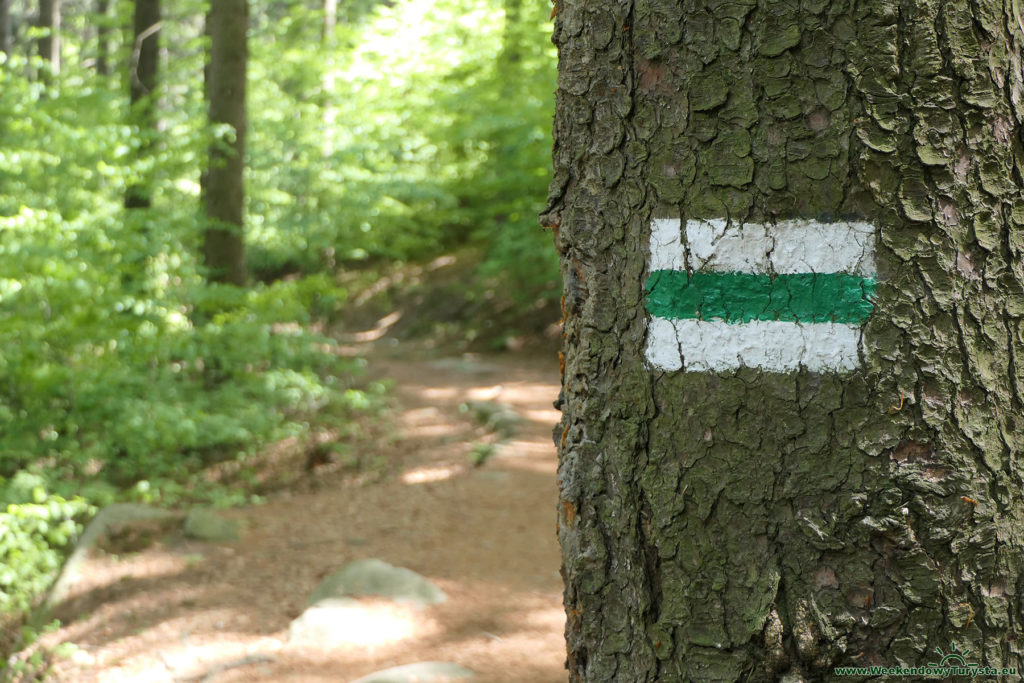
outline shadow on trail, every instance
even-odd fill
[[[55,681],[182,680],[212,672],[210,680],[343,681],[394,665],[431,660],[454,661],[475,670],[483,681],[549,681],[564,678],[563,615],[555,525],[555,458],[551,435],[557,364],[506,356],[465,363],[428,360],[383,359],[372,374],[394,378],[394,434],[386,443],[364,444],[387,456],[389,476],[365,485],[334,472],[315,473],[316,490],[275,494],[263,505],[229,512],[245,527],[240,543],[206,544],[173,537],[135,555],[92,557],[84,589],[58,610],[64,625],[52,638],[76,643],[85,655],[59,666]],[[405,627],[375,640],[365,627],[357,644],[321,650],[287,644],[289,624],[305,610],[310,595],[321,579],[348,563],[371,557],[417,572],[447,593],[447,602],[417,610],[359,601]],[[500,438],[466,406],[473,401],[499,401],[524,416],[514,435]],[[468,457],[482,443],[494,445],[493,455],[479,468]]]

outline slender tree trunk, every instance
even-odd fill
[[[210,67],[211,57],[209,47],[207,47],[203,63],[202,83],[204,100],[208,107],[211,100],[210,85]],[[209,169],[209,163],[200,170],[199,184],[200,186],[200,202],[205,212],[206,205],[206,197]],[[203,32],[207,46],[209,46],[211,37],[210,32],[210,24],[209,13],[204,17]]]
[[[915,0],[805,2],[682,0],[559,0],[554,38],[560,54],[553,181],[543,223],[554,228],[565,280],[564,376],[559,429],[559,535],[562,547],[570,679],[590,681],[832,681],[835,666],[922,666],[940,660],[953,643],[970,663],[1024,668],[1024,363],[1024,203],[1022,195],[1024,112],[1024,20],[1015,2]],[[856,282],[853,294],[830,287]],[[840,299],[861,311],[849,317]]]
[[[524,76],[522,65],[525,38],[524,33],[524,13],[523,0],[503,0],[504,20],[501,49],[498,54],[496,71],[500,85],[500,97],[507,102],[519,102],[525,94],[528,84]],[[491,141],[493,159],[501,168],[515,162],[510,158],[515,155],[520,146],[518,140],[511,140],[507,132],[503,131]]]
[[[322,84],[323,99],[322,112],[324,130],[321,147],[324,155],[329,155],[334,149],[334,127],[336,123],[337,109],[334,105],[335,91],[335,77],[334,73],[335,55],[335,33],[337,22],[337,0],[323,0],[323,21],[321,42],[323,50],[325,68]]]
[[[518,63],[522,58],[523,26],[523,0],[503,0],[504,15],[504,21],[502,41],[502,51],[499,57],[502,65],[513,65]]]
[[[10,56],[11,52],[12,34],[12,30],[10,12],[10,0],[0,0],[0,49],[5,55]]]
[[[39,0],[39,11],[38,24],[41,28],[46,30],[46,35],[40,37],[38,43],[39,53],[43,60],[48,63],[53,74],[59,74],[61,66],[60,27],[61,23],[60,8],[60,0]]]
[[[109,38],[110,30],[107,24],[109,16],[109,0],[97,0],[95,8],[95,13],[98,19],[96,33],[97,46],[96,69],[97,74],[108,77],[111,73],[109,62],[109,55],[110,51]]]
[[[161,19],[160,0],[136,0],[133,23],[134,40],[131,59],[129,63],[130,75],[130,103],[133,122],[138,126],[140,139],[139,158],[149,156],[157,134],[157,121],[159,46]],[[148,180],[127,187],[125,202],[125,208],[149,208],[151,204],[151,186]]]
[[[323,19],[322,42],[326,45],[333,45],[333,37],[337,22],[337,0],[323,0],[323,9],[324,15]]]
[[[209,98],[210,120],[213,125],[226,124],[231,133],[219,136],[211,148],[205,188],[205,208],[209,226],[206,230],[203,255],[211,280],[241,285],[246,281],[245,254],[243,236],[243,183],[246,119],[245,109],[248,12],[247,0],[218,0],[212,4],[208,19],[208,28],[211,39],[208,75],[206,86]]]

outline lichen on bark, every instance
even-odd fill
[[[941,3],[936,0],[635,0],[628,2],[560,0],[554,35],[560,56],[554,150],[555,176],[543,222],[555,228],[566,288],[562,420],[555,433],[560,455],[559,535],[563,546],[568,667],[572,680],[828,680],[835,665],[925,665],[953,641],[978,664],[1022,667],[1022,421],[1020,352],[1024,330],[1024,212],[1021,133],[1024,120],[1024,28],[1012,2]],[[654,371],[644,360],[647,237],[654,216],[769,223],[793,217],[866,220],[876,225],[878,284],[859,371],[844,374],[770,373],[748,368],[718,373]]]

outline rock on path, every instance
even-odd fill
[[[352,562],[324,579],[314,591],[309,601],[312,605],[328,598],[341,598],[349,596],[379,596],[399,602],[406,602],[421,606],[442,603],[448,598],[443,591],[418,574],[406,568],[396,567],[377,559],[365,559]]]
[[[309,600],[310,606],[289,626],[289,643],[293,645],[331,649],[358,644],[370,629],[385,629],[397,638],[409,627],[404,619],[382,614],[354,599],[353,596],[376,597],[395,603],[421,608],[447,600],[445,593],[420,575],[406,568],[396,567],[377,559],[363,559],[351,563],[327,577],[314,590]]]

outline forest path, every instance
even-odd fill
[[[557,394],[558,367],[551,354],[525,353],[443,359],[410,359],[376,350],[368,357],[371,376],[393,379],[394,437],[378,445],[388,474],[363,483],[331,474],[318,477],[312,490],[283,492],[269,496],[265,504],[224,513],[244,524],[240,543],[210,544],[171,538],[123,557],[94,553],[74,596],[60,613],[65,625],[45,640],[72,642],[81,650],[57,664],[55,681],[232,683],[244,681],[345,682],[381,669],[419,661],[452,661],[472,669],[482,682],[564,681],[560,559],[555,533],[556,457],[550,434],[559,414],[550,407]],[[365,617],[352,630],[349,645],[329,650],[288,645],[288,625],[306,608],[308,597],[320,579],[349,562],[372,557],[419,572],[449,595],[444,604],[414,610],[381,600],[361,601]],[[510,407],[524,419],[510,439],[491,447],[497,437],[466,405],[493,402]],[[471,463],[473,451],[491,455],[480,468]]]

